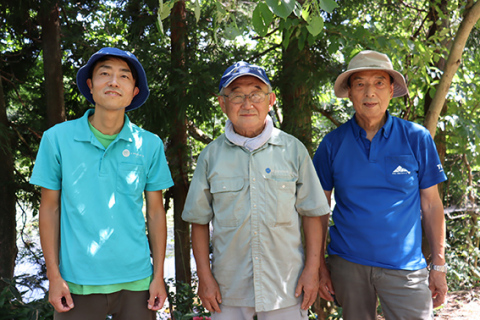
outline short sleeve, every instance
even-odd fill
[[[146,191],[154,191],[163,190],[168,188],[174,185],[170,170],[165,155],[163,143],[161,139],[157,136],[155,136],[156,147],[156,151],[153,155],[150,167],[149,168],[147,176],[147,180],[145,188]]]
[[[304,153],[299,156],[304,159],[300,162],[300,166],[298,172],[298,178],[296,194],[296,208],[298,213],[303,216],[319,216],[327,214],[331,211],[323,189],[315,173],[315,169],[312,163],[312,161],[308,153],[305,148]]]
[[[421,138],[417,147],[417,159],[419,163],[419,183],[420,189],[426,189],[448,179],[445,174],[434,142],[428,131],[425,130],[422,138]]]
[[[313,164],[317,175],[324,190],[331,191],[333,190],[334,186],[333,174],[332,169],[332,161],[330,161],[331,155],[330,145],[325,137],[322,141],[317,149],[313,158]]]
[[[53,131],[46,131],[43,135],[37,155],[31,178],[29,183],[45,188],[53,190],[60,190],[62,183],[61,156],[57,146],[53,141]]]
[[[183,220],[190,223],[203,224],[207,224],[213,219],[212,199],[212,195],[210,191],[210,186],[207,177],[207,165],[205,156],[208,151],[208,147],[202,151],[197,162],[197,166],[194,172],[187,196],[182,216]]]

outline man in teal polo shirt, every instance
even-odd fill
[[[258,320],[308,320],[307,310],[313,303],[317,295],[321,245],[324,240],[320,228],[320,216],[328,214],[330,210],[317,177],[308,152],[303,144],[294,137],[274,127],[268,112],[275,102],[276,98],[264,69],[245,62],[237,62],[225,71],[220,81],[218,101],[222,110],[228,117],[224,133],[204,149],[199,157],[186,200],[182,218],[192,224],[192,244],[199,280],[198,292],[204,306],[213,313],[212,320],[253,320],[256,314]],[[212,269],[209,258],[209,225],[211,221],[213,229],[212,243],[213,251]],[[305,254],[302,242],[302,227],[305,235]]]
[[[328,200],[330,200],[334,189],[336,204],[332,215],[334,223],[330,228],[330,242],[328,248],[330,272],[325,267],[321,268],[320,294],[323,299],[334,301],[333,294],[342,307],[344,319],[376,320],[378,298],[386,319],[432,319],[432,308],[444,303],[447,291],[445,255],[445,225],[442,201],[439,196],[437,185],[446,179],[434,142],[427,129],[419,125],[390,115],[387,109],[392,98],[407,94],[407,86],[402,74],[394,70],[388,55],[368,50],[359,53],[350,61],[347,71],[339,75],[335,83],[335,95],[340,98],[350,98],[356,114],[349,121],[325,136],[314,157],[313,161]],[[431,269],[427,270],[426,260],[422,252],[422,224],[431,249]],[[325,230],[329,222],[326,217],[323,223]],[[322,267],[327,263],[322,258]]]
[[[145,71],[133,54],[114,48],[103,48],[93,55],[77,75],[77,86],[88,101],[95,105],[95,109],[88,110],[82,118],[58,124],[43,134],[30,183],[43,187],[39,215],[41,242],[46,264],[49,283],[49,300],[55,309],[55,319],[95,319],[104,320],[109,314],[115,319],[155,319],[155,312],[162,307],[167,295],[163,278],[163,270],[166,242],[166,220],[163,202],[162,190],[171,187],[173,183],[164,153],[163,144],[159,137],[132,124],[124,112],[138,108],[146,101],[149,92]],[[143,195],[146,199],[146,214],[148,237],[145,231],[145,217],[143,213]]]

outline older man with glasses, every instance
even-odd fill
[[[309,155],[304,145],[298,140],[273,126],[272,120],[268,114],[277,99],[264,69],[244,62],[238,62],[226,70],[220,81],[218,101],[222,110],[228,117],[224,133],[202,151],[199,157],[183,213],[183,219],[192,223],[192,243],[199,280],[199,295],[205,308],[212,312],[214,320],[231,319],[252,319],[256,314],[259,320],[272,319],[307,319],[307,311],[317,296],[321,246],[324,240],[320,225],[320,216],[328,214],[330,210]],[[212,269],[210,265],[209,251],[210,221],[213,227],[212,245],[213,249]],[[304,255],[301,231],[303,225],[306,249]]]

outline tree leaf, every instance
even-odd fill
[[[338,7],[337,3],[333,0],[320,0],[320,5],[321,9],[322,9],[329,13],[332,13],[334,9],[335,9]]]
[[[195,7],[194,11],[197,24],[200,19],[201,11],[200,4],[200,0],[196,0],[195,3]]]
[[[296,4],[296,0],[266,0],[266,3],[270,9],[271,9],[274,14],[284,19],[285,19],[292,13],[294,9]]]
[[[313,16],[308,23],[307,28],[307,29],[313,36],[317,36],[318,34],[322,32],[324,25],[324,21],[322,17],[320,16]]]
[[[262,2],[260,2],[256,7],[253,12],[252,18],[252,22],[255,32],[259,34],[262,37],[266,35],[268,31],[268,29],[270,25],[273,20],[273,15],[266,4]]]

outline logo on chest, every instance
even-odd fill
[[[407,174],[407,175],[411,174],[411,172],[399,165],[392,173],[392,175],[403,175]]]

